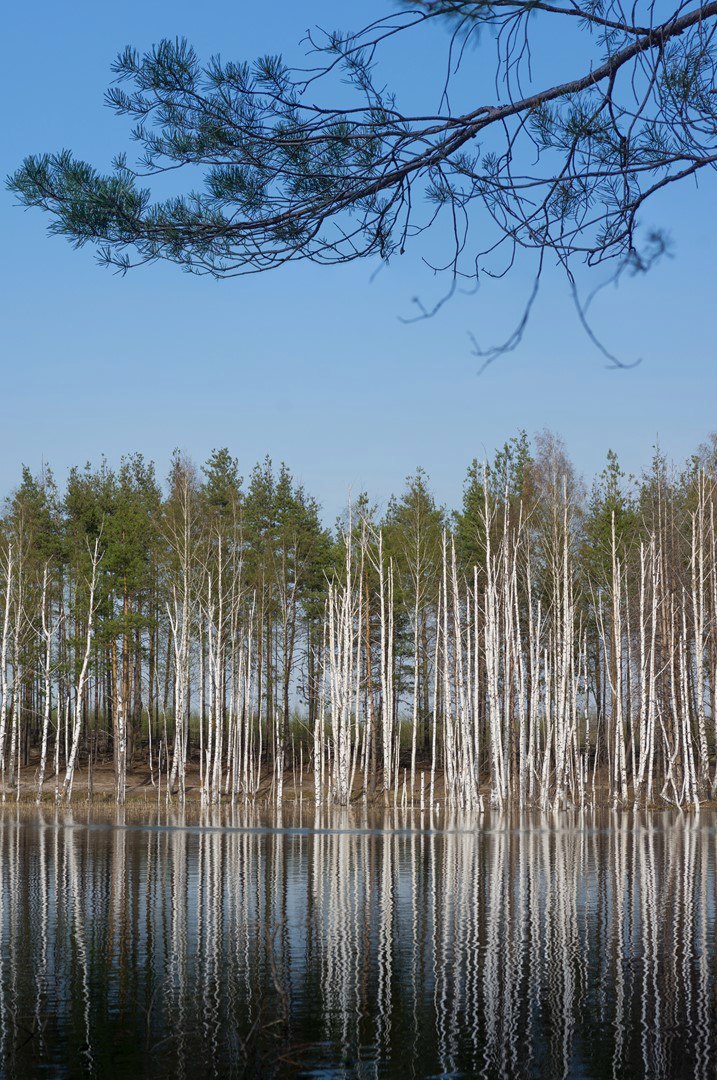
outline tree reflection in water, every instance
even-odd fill
[[[42,1066],[51,1075],[285,1076],[300,1073],[325,1076],[634,1077],[713,1077],[717,1051],[716,890],[716,815],[570,815],[461,821],[433,830],[426,821],[393,814],[379,822],[321,811],[271,824],[249,810],[191,825],[170,812],[135,825],[129,816],[102,820],[61,812],[4,811],[0,816],[0,1055],[3,1076],[35,1075]]]

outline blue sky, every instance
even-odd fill
[[[0,196],[4,251],[1,286],[0,493],[16,484],[21,462],[37,470],[44,458],[62,479],[69,465],[141,449],[164,473],[176,445],[201,462],[215,446],[229,446],[245,472],[265,454],[286,462],[324,506],[328,520],[338,513],[349,493],[366,488],[381,504],[420,463],[429,472],[440,501],[456,506],[469,460],[485,455],[519,429],[550,428],[562,435],[579,470],[588,478],[602,466],[608,446],[616,450],[626,470],[637,471],[649,461],[656,437],[669,455],[682,459],[717,426],[715,355],[715,174],[695,186],[676,188],[651,207],[645,222],[668,225],[675,253],[647,277],[606,291],[596,309],[596,327],[623,359],[644,358],[633,371],[609,371],[578,325],[566,287],[550,273],[522,347],[479,376],[467,332],[488,343],[511,327],[528,286],[526,274],[457,298],[432,321],[406,327],[400,321],[417,293],[428,302],[442,290],[412,253],[374,276],[368,263],[328,269],[296,266],[273,274],[220,282],[190,277],[169,266],[146,267],[121,278],[97,267],[89,248],[76,253],[63,239],[46,237],[44,215],[19,210],[7,191]],[[311,25],[335,26],[337,5],[321,0],[266,5],[153,3],[51,5],[43,2],[28,9],[15,5],[4,21],[2,174],[10,173],[27,153],[69,147],[101,168],[128,143],[126,126],[102,104],[115,54],[128,42],[143,50],[164,36],[186,35],[203,57],[217,51],[236,60],[278,50],[298,62],[302,34]],[[396,78],[407,106],[433,91],[424,76],[446,43],[439,33],[416,44],[417,53],[397,58]],[[371,1],[347,5],[343,26],[355,27],[389,6]],[[483,64],[479,49],[470,63]]]

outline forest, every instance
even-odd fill
[[[440,505],[422,468],[380,509],[365,492],[352,499],[335,525],[327,527],[320,507],[286,466],[264,459],[244,478],[228,449],[215,450],[201,468],[176,451],[165,483],[141,454],[70,469],[62,491],[47,466],[36,476],[27,467],[4,506],[0,539],[0,759],[3,799],[67,800],[94,796],[100,774],[111,777],[112,796],[120,805],[138,785],[158,800],[200,799],[203,805],[305,798],[344,806],[358,800],[419,809],[558,808],[591,804],[698,806],[715,798],[717,782],[717,435],[677,467],[658,448],[641,476],[626,477],[613,451],[590,486],[582,482],[557,435],[519,432],[488,461],[473,460],[466,473],[461,506],[453,512]]]

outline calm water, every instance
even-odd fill
[[[266,829],[258,818],[236,816],[225,830],[208,820],[198,828],[164,814],[146,822],[6,809],[0,816],[0,1058],[3,1076],[107,1076],[526,1077],[715,1077],[717,1070],[716,884],[717,822],[713,813],[695,817],[608,815],[599,820],[566,816],[409,831],[403,819],[374,822],[307,814]]]

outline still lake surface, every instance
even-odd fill
[[[194,823],[167,811],[111,815],[6,807],[0,814],[0,1076],[211,1077],[215,1076],[412,1077],[717,1077],[717,816],[615,813],[436,822],[391,815],[379,819],[313,810],[269,821],[247,810]]]

